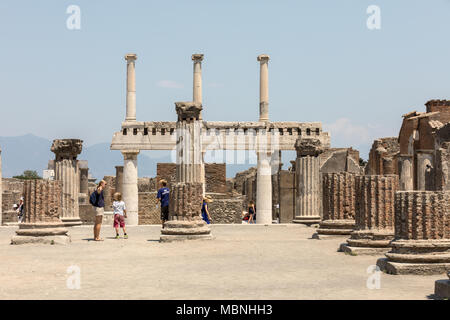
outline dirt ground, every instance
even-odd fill
[[[213,225],[211,230],[216,239],[209,241],[197,241],[170,243],[159,243],[160,226],[148,226],[128,227],[129,239],[114,239],[113,227],[105,226],[101,229],[105,242],[92,242],[92,227],[86,226],[70,228],[72,243],[66,246],[54,245],[9,245],[16,227],[0,227],[0,299],[429,299],[434,292],[434,282],[447,276],[402,276],[366,272],[371,265],[375,265],[378,256],[350,256],[336,251],[340,243],[344,242],[346,237],[323,240],[310,239],[315,229],[301,225],[289,224],[267,226],[257,225]],[[379,290],[375,287],[379,278]]]

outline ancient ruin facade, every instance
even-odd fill
[[[61,220],[68,226],[81,225],[81,221],[79,215],[79,201],[78,201],[80,190],[80,176],[77,157],[82,151],[82,140],[76,139],[55,139],[51,147],[51,151],[55,154],[55,180],[62,181],[62,203]]]
[[[200,110],[195,125],[199,133],[199,141],[195,141],[193,146],[200,148],[198,170],[194,167],[192,172],[199,172],[204,185],[204,173],[203,158],[205,153],[210,150],[254,150],[257,154],[257,176],[258,186],[256,200],[258,211],[257,223],[266,224],[272,223],[273,218],[272,211],[273,207],[272,194],[272,167],[276,164],[272,163],[272,155],[281,150],[295,150],[295,141],[310,138],[319,140],[323,148],[329,148],[330,140],[328,133],[322,131],[321,123],[281,122],[269,122],[268,66],[269,56],[261,55],[257,58],[260,65],[260,87],[259,120],[252,122],[233,122],[205,121]],[[125,58],[127,62],[127,110],[125,120],[122,124],[121,131],[114,133],[111,145],[111,150],[120,150],[124,156],[123,187],[123,197],[130,209],[128,225],[138,224],[137,162],[137,156],[141,150],[177,150],[177,130],[180,129],[179,122],[142,122],[136,120],[135,64],[136,54],[128,54]],[[194,65],[193,105],[201,105],[202,88],[201,73],[201,64],[204,56],[196,53],[192,58]],[[197,173],[193,174],[196,182]]]
[[[450,122],[450,101],[446,100],[431,100],[426,103],[426,112],[420,112],[414,111],[407,114],[403,115],[403,122],[399,134],[400,152],[398,156],[398,169],[400,177],[400,186],[401,190],[437,190],[436,184],[440,177],[436,177],[436,167],[438,167],[436,151],[440,148],[441,143],[446,142],[441,140],[446,135],[439,132],[444,126]]]
[[[365,173],[369,175],[379,175],[398,174],[398,169],[397,158],[399,151],[399,143],[397,137],[388,137],[386,138],[379,138],[374,141],[369,154],[368,164],[367,164]]]
[[[38,180],[26,180],[24,184],[23,194],[25,199],[24,214],[24,220],[20,224],[15,236],[11,240],[11,244],[39,243],[52,244],[66,244],[70,242],[70,238],[68,235],[68,230],[60,218],[62,206],[61,200],[62,186],[62,181]]]
[[[344,252],[359,255],[368,255],[384,253],[390,250],[390,243],[394,238],[394,212],[395,195],[398,189],[399,183],[398,175],[367,175],[365,176],[356,176],[355,183],[355,209],[356,213],[355,218],[355,230],[351,232],[351,237],[348,239],[346,244],[341,245],[340,250]]]
[[[389,273],[396,274],[439,274],[450,270],[450,193],[442,191],[398,191],[395,197],[395,238],[391,243],[392,250],[385,254],[387,258],[377,260],[377,265],[383,270]]]

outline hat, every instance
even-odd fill
[[[15,203],[13,206],[14,209],[17,209],[18,207],[17,203],[16,205]]]
[[[203,200],[207,202],[208,202],[208,203],[213,201],[212,197],[208,195],[208,196],[203,197]]]
[[[20,200],[24,201],[24,197],[22,197],[24,196],[20,197]]]

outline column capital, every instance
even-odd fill
[[[140,151],[138,150],[121,150],[121,152],[123,155],[125,160],[132,160],[136,159]]]
[[[257,61],[260,61],[262,63],[266,63],[270,60],[270,56],[266,54],[262,54],[257,57]]]
[[[311,138],[300,138],[298,139],[297,139],[295,144],[295,148],[297,152],[297,157],[312,156],[316,157],[320,155],[324,150],[322,145],[319,139]]]
[[[176,110],[176,112],[178,116],[178,121],[180,121],[192,118],[199,120],[199,116],[201,112],[202,108],[202,104],[195,102],[175,102]]]
[[[192,54],[192,60],[195,62],[199,62],[203,61],[204,57],[204,54]]]
[[[56,161],[66,159],[75,160],[82,150],[82,146],[83,140],[77,139],[54,139],[51,148],[51,152],[55,153]]]
[[[137,60],[137,55],[134,53],[130,53],[126,54],[124,58],[126,58],[124,59],[128,61],[128,62]]]

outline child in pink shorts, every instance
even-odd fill
[[[122,197],[121,193],[118,192],[114,194],[113,198],[114,200],[112,206],[114,214],[114,227],[116,231],[116,239],[119,239],[119,226],[123,229],[124,235],[124,239],[128,238],[125,227],[125,218],[127,218],[126,211],[126,209],[124,201],[122,201]]]

